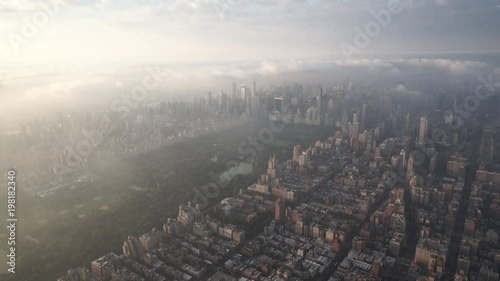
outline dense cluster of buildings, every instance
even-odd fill
[[[94,182],[99,177],[88,172],[88,167],[95,163],[104,163],[153,150],[153,149],[208,133],[239,125],[251,118],[263,117],[288,118],[294,123],[303,123],[313,125],[336,125],[333,121],[334,112],[338,112],[341,107],[340,102],[334,102],[334,96],[342,94],[347,85],[342,85],[323,87],[303,85],[296,83],[273,86],[266,90],[257,90],[255,80],[251,87],[243,85],[237,87],[235,81],[232,85],[232,92],[208,93],[189,102],[173,100],[166,102],[110,105],[109,110],[101,112],[60,112],[51,118],[41,119],[19,125],[18,130],[0,136],[11,148],[4,153],[15,167],[24,171],[28,176],[24,185],[34,194],[44,197],[66,188],[75,187],[86,182]]]
[[[105,163],[153,150],[160,147],[205,134],[239,125],[246,121],[245,116],[225,114],[221,114],[210,107],[196,103],[185,103],[173,101],[148,104],[142,104],[130,109],[124,117],[111,110],[99,113],[94,112],[82,114],[74,113],[64,114],[60,113],[54,118],[46,120],[38,120],[23,125],[17,134],[0,136],[11,144],[11,149],[4,152],[15,168],[24,170],[27,176],[23,178],[27,190],[42,197],[47,196],[65,188],[74,187],[86,182],[92,183],[99,178],[87,169],[95,163]]]
[[[484,170],[478,170],[476,173],[476,181],[472,184],[470,198],[465,219],[463,233],[459,246],[459,253],[455,278],[457,280],[499,280],[500,264],[500,247],[499,243],[500,227],[500,200],[499,187],[500,183],[499,179],[500,173],[491,172]]]
[[[155,229],[136,238],[131,236],[123,243],[123,252],[120,256],[109,254],[97,260],[105,260],[111,255],[115,262],[92,262],[92,276],[98,280],[128,280],[113,276],[129,272],[132,279],[137,275],[147,280],[198,280],[216,268],[228,275],[253,280],[275,280],[282,279],[314,280],[340,277],[352,267],[365,271],[370,276],[380,277],[390,271],[394,262],[387,253],[388,243],[373,250],[366,247],[371,238],[370,227],[364,221],[369,218],[375,206],[384,202],[388,188],[385,178],[377,177],[377,168],[370,168],[370,162],[365,156],[353,159],[346,141],[339,134],[303,150],[298,144],[294,149],[292,159],[279,163],[274,155],[269,159],[267,172],[257,178],[257,183],[242,189],[237,195],[224,199],[210,210],[211,216],[191,203],[179,206],[177,218],[167,220],[162,230]],[[257,213],[269,213],[275,217],[263,228],[261,234],[247,240],[245,226],[233,225],[227,222],[242,218],[249,223]],[[388,222],[404,234],[404,218],[394,218],[390,212]],[[359,181],[365,181],[362,185],[352,185],[343,178],[353,179],[354,174]],[[59,279],[66,281],[72,272],[87,272],[83,269],[76,269]],[[371,218],[374,222],[379,223],[379,219]],[[380,236],[387,235],[384,229]],[[389,208],[397,210],[391,203]]]
[[[449,96],[433,111],[422,112],[416,116],[407,113],[411,106],[392,100],[399,97],[389,95],[375,99],[338,88],[324,87],[309,89],[317,93],[308,98],[298,94],[305,89],[296,84],[278,89],[267,97],[256,95],[256,89],[242,86],[238,92],[233,83],[233,96],[219,95],[219,108],[237,96],[249,115],[265,113],[272,120],[284,119],[298,123],[321,125],[333,125],[338,129],[328,139],[315,142],[312,146],[294,145],[289,159],[279,162],[275,156],[270,156],[267,169],[251,186],[239,188],[238,193],[205,210],[191,203],[180,206],[177,218],[167,220],[162,230],[155,229],[136,238],[131,236],[124,242],[122,255],[108,254],[93,262],[91,269],[80,268],[69,272],[58,281],[191,280],[325,280],[332,281],[357,280],[361,281],[376,280],[500,280],[500,169],[497,145],[499,127],[498,112],[490,112],[491,108],[470,117],[457,128],[453,112],[443,110],[444,104],[456,104],[463,101],[464,95]],[[257,230],[256,218],[267,218],[272,216]]]

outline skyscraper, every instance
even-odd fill
[[[359,124],[360,123],[356,122],[354,124],[353,122],[352,129],[352,137],[354,138],[358,138],[359,134]]]
[[[418,144],[424,144],[425,140],[426,136],[427,138],[428,126],[428,118],[426,117],[421,117],[420,119],[420,123],[418,140]]]
[[[237,99],[237,93],[236,82],[232,82],[232,95],[231,97],[233,100]]]
[[[300,145],[295,145],[293,149],[293,161],[298,161],[299,156],[302,154],[302,150]]]
[[[218,97],[218,111],[221,113],[228,113],[226,112],[227,106],[227,94],[222,91],[220,91]]]
[[[404,128],[407,129],[410,127],[410,123],[411,117],[410,113],[405,113],[404,118]]]
[[[260,102],[260,97],[255,95],[254,95],[250,97],[250,111],[252,115],[258,115],[260,112],[261,107]]]
[[[279,111],[279,112],[283,113],[283,97],[275,97],[274,102],[274,107],[275,111]]]
[[[320,124],[323,124],[325,111],[325,97],[323,94],[323,89],[321,88],[319,88],[319,94],[317,102],[318,112],[320,119]]]
[[[240,96],[241,100],[244,100],[242,101],[246,102],[248,94],[247,89],[247,88],[243,83],[240,87]]]
[[[410,156],[407,163],[407,173],[410,175],[414,173],[414,159],[413,155],[410,155]]]
[[[492,127],[491,126],[487,126],[483,129],[483,133],[482,137],[479,152],[479,158],[487,162],[491,162],[494,158],[495,146],[495,137],[496,133]]]
[[[275,203],[275,221],[280,222],[283,220],[285,213],[285,203],[283,198],[281,197],[279,197],[277,201]]]
[[[365,127],[366,129],[366,124],[368,108],[368,104],[365,103],[362,107],[361,114],[361,123],[364,129]]]
[[[269,159],[268,164],[267,174],[268,174],[270,179],[272,180],[276,179],[276,171],[277,163],[275,155],[274,155]]]

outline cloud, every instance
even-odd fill
[[[465,61],[461,60],[441,59],[419,59],[415,58],[413,59],[405,60],[403,59],[391,61],[396,65],[403,67],[418,69],[423,70],[432,70],[432,69],[446,72],[453,75],[469,75],[473,74],[478,73],[487,69],[488,65],[487,63],[479,61]]]
[[[440,5],[441,6],[446,6],[450,4],[451,2],[451,0],[435,0],[436,4]]]
[[[481,61],[432,58],[361,59],[348,61],[332,58],[315,59],[250,60],[222,63],[174,64],[162,66],[169,69],[169,76],[156,91],[150,93],[150,98],[164,100],[169,97],[176,97],[180,99],[188,99],[205,92],[222,90],[230,92],[230,82],[235,81],[244,83],[256,79],[260,85],[270,85],[279,81],[295,81],[305,83],[337,83],[349,78],[359,85],[369,85],[402,96],[415,97],[424,92],[447,89],[451,92],[462,87],[465,80],[476,84],[479,73],[485,77],[492,72],[492,81],[500,83],[500,68]],[[113,66],[101,65],[74,68],[37,66],[6,66],[0,67],[0,89],[3,93],[0,97],[0,110],[5,117],[2,122],[19,122],[25,118],[38,117],[60,110],[64,111],[93,109],[100,110],[108,110],[112,99],[129,92],[135,85],[140,84],[145,74],[146,64]],[[399,82],[404,82],[405,87],[393,88]]]
[[[7,12],[12,12],[17,14],[21,14],[29,12],[39,11],[42,10],[42,7],[50,7],[58,5],[82,5],[81,0],[48,0],[44,1],[34,0],[4,0],[0,2],[0,14]]]
[[[491,71],[492,67],[487,63],[479,61],[458,60],[446,59],[421,59],[417,58],[403,59],[387,59],[377,58],[375,59],[340,60],[336,59],[294,59],[272,60],[255,60],[226,63],[209,63],[191,67],[181,70],[176,69],[175,73],[181,77],[188,79],[194,77],[205,79],[210,79],[216,77],[248,78],[254,76],[260,76],[277,75],[289,73],[298,73],[306,71],[326,71],[330,70],[360,72],[385,75],[402,75],[409,74],[417,76],[428,73],[438,73],[442,76],[465,77],[472,76]]]
[[[127,9],[114,12],[109,15],[109,19],[113,22],[121,24],[130,24],[135,25],[139,24],[152,23],[162,19],[163,16],[167,14],[167,9],[165,5],[161,4],[157,4],[153,5],[148,5],[140,6],[134,9]]]
[[[175,0],[166,7],[168,12],[171,17],[180,18],[189,18],[191,21],[196,20],[201,20],[205,19],[212,20],[223,20],[229,18],[232,12],[237,12],[237,9],[242,8],[245,4],[246,0],[192,0],[188,1],[184,0]]]
[[[96,3],[96,7],[101,8],[105,8],[118,3],[123,3],[127,0],[98,0]]]
[[[258,59],[292,57],[303,57],[337,51],[340,42],[353,42],[353,27],[363,28],[365,24],[373,20],[373,14],[387,8],[387,1],[317,1],[310,3],[304,0],[150,0],[57,0],[66,3],[58,15],[42,28],[37,36],[21,46],[21,54],[15,54],[7,39],[0,42],[1,52],[6,54],[5,61],[21,61],[30,63],[42,58],[52,63],[73,63],[78,60],[109,61],[135,60],[168,62],[181,60],[200,61],[213,58],[246,59]],[[500,40],[495,29],[500,23],[496,7],[498,3],[491,0],[480,1],[458,0],[423,0],[413,1],[414,5],[402,14],[393,16],[391,22],[363,53],[389,52],[429,52],[456,49],[463,51],[483,49],[494,50],[500,48]],[[0,34],[22,33],[24,16],[31,18],[34,10],[40,10],[39,1],[31,0],[0,0]]]
[[[398,83],[390,89],[390,93],[397,95],[398,97],[409,98],[418,98],[422,96],[424,94],[420,91],[409,89],[408,88],[404,83]]]

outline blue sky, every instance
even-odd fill
[[[395,0],[166,0],[5,0],[0,3],[0,33],[4,40],[0,40],[0,59],[6,62],[46,63],[119,62],[182,62],[253,59],[312,58],[326,57],[340,53],[339,45],[343,42],[353,44],[355,27],[363,29],[367,23],[374,20],[373,14],[387,9],[388,3]],[[401,13],[392,15],[390,23],[362,50],[362,54],[377,53],[472,51],[487,50],[500,50],[500,37],[497,29],[500,25],[500,2],[491,0],[399,0],[405,5]],[[41,4],[52,5],[56,2],[59,10],[29,38],[23,35],[23,27],[43,10]]]

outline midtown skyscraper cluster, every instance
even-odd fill
[[[307,89],[298,84],[281,85],[260,96],[243,85],[238,93],[233,82],[233,96],[227,99],[222,92],[217,101],[238,100],[250,120],[262,116],[253,110],[266,113],[265,118],[292,126],[319,126],[330,131],[330,137],[306,145],[291,143],[288,156],[282,159],[271,155],[262,174],[250,186],[237,186],[237,194],[223,198],[203,210],[195,199],[179,206],[177,217],[166,219],[163,225],[137,237],[129,236],[123,245],[123,251],[102,256],[88,265],[70,271],[58,281],[129,280],[350,280],[498,280],[500,263],[498,216],[500,173],[496,159],[499,115],[497,95],[489,95],[487,104],[457,125],[457,113],[446,106],[460,104],[470,93],[455,95],[445,94],[444,101],[427,99],[433,108],[410,113],[415,108],[400,102],[400,97],[392,95],[375,98],[361,94],[356,85],[340,86],[314,86]],[[207,105],[214,105],[212,97],[208,94]]]

